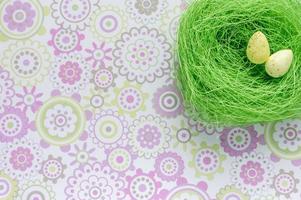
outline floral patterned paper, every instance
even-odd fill
[[[301,199],[301,118],[292,119],[266,124],[257,124],[246,127],[216,127],[194,118],[191,108],[184,105],[181,93],[176,86],[175,71],[178,66],[176,51],[176,35],[180,17],[187,7],[190,1],[178,0],[0,0],[0,188],[0,200],[153,200],[276,200]]]

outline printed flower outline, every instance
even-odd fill
[[[197,145],[195,141],[196,137],[200,134],[199,133],[193,130],[186,124],[185,120],[181,119],[177,124],[180,126],[171,125],[173,135],[172,136],[172,146],[175,150],[176,149],[180,148],[185,152],[189,151],[187,150],[194,147]]]
[[[72,149],[68,154],[69,156],[73,158],[72,162],[71,163],[70,162],[71,166],[76,165],[78,165],[78,167],[81,167],[86,164],[97,161],[97,156],[96,158],[93,154],[96,150],[96,148],[88,148],[87,146],[88,146],[86,142],[81,147],[77,144],[74,144],[73,148]],[[90,144],[89,144],[89,147],[92,145]]]
[[[18,32],[22,32],[33,25],[34,18],[36,15],[36,13],[32,7],[30,3],[18,1],[14,1],[13,4],[6,7],[6,12],[4,16],[4,22],[6,22],[9,29],[12,30],[17,30]]]
[[[17,140],[24,137],[29,131],[31,131],[35,130],[35,127],[33,122],[29,120],[28,116],[20,109],[12,107],[4,107],[4,111],[0,113],[0,142],[9,143]]]
[[[156,172],[161,179],[165,181],[175,181],[181,177],[183,175],[184,171],[184,162],[181,157],[177,153],[173,152],[164,152],[157,157],[155,161],[155,166]]]
[[[265,141],[273,154],[274,160],[279,160],[280,157],[285,159],[292,160],[293,164],[298,164],[298,162],[301,157],[301,132],[300,119],[296,118],[294,119],[290,119],[274,122],[269,123],[265,125],[264,135]]]
[[[45,33],[45,29],[42,25],[44,16],[48,15],[47,7],[43,8],[39,1],[37,0],[24,1],[20,0],[2,0],[0,6],[0,27],[1,31],[0,36],[1,39],[6,40],[9,38],[16,39],[23,39],[28,38],[32,36],[37,33],[41,35]]]
[[[26,87],[23,87],[23,93],[16,93],[16,95],[20,100],[15,105],[21,107],[22,111],[26,113],[29,110],[34,113],[43,105],[42,101],[38,99],[44,94],[40,92],[38,93],[36,92],[36,88],[34,85],[30,90]]]
[[[105,47],[105,42],[103,42],[98,46],[94,41],[92,44],[93,47],[90,49],[85,49],[85,50],[89,55],[89,57],[86,57],[86,61],[90,62],[91,60],[93,69],[97,69],[102,67],[106,67],[106,62],[112,60],[111,53],[113,48]]]
[[[44,103],[37,113],[35,122],[38,132],[42,139],[40,141],[41,147],[46,148],[50,147],[50,145],[54,145],[59,147],[64,153],[70,150],[70,145],[79,139],[80,141],[87,140],[88,134],[85,130],[86,126],[86,122],[90,120],[92,114],[88,111],[84,110],[80,105],[81,96],[77,94],[73,94],[72,97],[67,97],[61,96],[61,93],[57,90],[53,90],[51,93],[51,97]]]
[[[255,186],[260,182],[263,181],[264,169],[262,168],[260,163],[251,161],[248,161],[246,164],[242,165],[241,169],[240,176],[242,179],[244,184]]]
[[[250,200],[250,196],[246,194],[245,194],[237,188],[235,186],[231,185],[226,185],[226,186],[220,189],[216,196],[218,200],[227,200],[229,198],[237,199],[242,200]]]
[[[52,37],[51,40],[48,41],[48,45],[52,46],[54,49],[54,53],[55,55],[59,55],[65,53],[69,53],[82,50],[82,48],[81,44],[80,44],[85,37],[85,35],[78,32],[79,31],[74,31],[67,29],[60,28],[56,29],[51,29],[50,32]]]
[[[165,12],[168,5],[168,3],[164,0],[126,0],[125,5],[126,3],[127,10],[130,14],[131,17],[135,19],[137,23],[141,23],[145,24],[154,23],[160,19],[161,19]]]
[[[29,148],[17,147],[17,149],[13,150],[11,153],[10,158],[9,160],[12,165],[13,169],[17,170],[24,171],[28,168],[32,166],[32,162],[34,157],[32,154],[30,149]]]
[[[0,171],[0,179],[1,187],[0,192],[1,190],[0,196],[0,200],[14,200],[19,188],[18,187],[18,181],[12,178],[8,175],[2,171]]]
[[[298,187],[297,185],[299,184],[300,180],[296,178],[293,171],[285,172],[282,168],[273,178],[273,186],[272,186],[276,192],[276,196],[280,196],[278,197],[284,196],[285,198],[292,199],[292,194],[298,192]]]
[[[135,81],[140,84],[146,82],[154,82],[158,78],[163,77],[166,72],[170,70],[170,65],[171,55],[170,50],[171,46],[166,40],[165,36],[159,33],[157,29],[150,29],[146,27],[139,28],[132,28],[129,32],[123,33],[120,40],[116,41],[116,47],[112,54],[116,57],[114,62],[117,67],[119,67],[119,72],[122,76],[126,76],[129,81]]]
[[[46,181],[50,181],[55,184],[56,184],[58,179],[61,178],[63,179],[65,177],[64,172],[67,167],[62,161],[62,157],[55,158],[53,155],[48,155],[48,158],[42,162],[42,165],[40,170],[39,173],[43,175],[43,179],[46,183]]]
[[[101,7],[93,12],[91,16],[89,24],[90,26],[90,30],[94,38],[98,39],[100,38],[108,42],[113,42],[118,38],[120,37],[121,33],[125,31],[128,26],[128,21],[127,16],[123,9],[118,6],[104,5],[101,6]]]
[[[153,107],[158,114],[163,117],[172,118],[174,118],[183,113],[184,109],[183,102],[181,95],[175,86],[171,85],[167,85],[157,89],[158,90],[154,93],[153,100],[152,98]]]
[[[232,164],[232,168],[230,172],[232,176],[232,180],[233,184],[243,192],[248,194],[251,196],[258,196],[262,194],[271,186],[272,182],[272,178],[274,175],[274,171],[273,166],[267,158],[261,153],[250,152],[252,153],[245,153],[241,156],[237,157],[235,161]]]
[[[34,86],[38,83],[43,81],[48,74],[49,68],[52,62],[52,58],[46,47],[41,43],[37,41],[27,40],[21,40],[11,44],[4,52],[2,59],[3,66],[8,70],[16,85],[26,86],[26,87],[30,86]]]
[[[2,112],[4,108],[4,106],[10,106],[12,102],[12,98],[15,94],[14,87],[14,81],[11,79],[10,74],[7,70],[4,70],[0,65],[0,112]]]
[[[214,174],[216,173],[220,173],[224,172],[223,162],[226,158],[225,154],[220,153],[219,146],[216,144],[209,146],[204,142],[202,142],[198,147],[191,150],[191,152],[193,156],[192,160],[189,162],[189,166],[193,168],[195,171],[195,176],[199,177],[204,176],[205,176],[210,180],[214,179]]]
[[[38,199],[40,198],[50,200],[57,200],[55,192],[52,187],[52,186],[42,181],[35,179],[23,183],[22,186],[21,184],[16,199],[17,200],[32,199],[32,197],[36,197]]]
[[[160,196],[162,200],[168,199],[179,200],[187,199],[192,200],[211,200],[207,192],[208,186],[206,182],[202,181],[201,181],[196,184],[189,183],[186,178],[179,178],[176,182],[176,186],[169,190],[164,189],[160,192]]]
[[[92,14],[98,7],[99,0],[78,0],[74,1],[66,0],[54,0],[52,4],[51,3],[52,12],[52,16],[55,20],[56,24],[60,25],[61,26],[65,29],[69,29],[73,31],[78,30],[84,30],[88,25],[89,27],[89,20]]]
[[[248,126],[250,127],[242,128],[225,128],[221,133],[220,137],[221,145],[226,153],[227,153],[231,156],[239,156],[243,154],[244,153],[248,153],[252,151],[257,148],[257,144],[259,141],[259,137],[257,132],[254,127],[255,126]]]
[[[128,182],[126,189],[125,187],[125,192],[130,199],[160,199],[160,193],[159,189],[160,189],[162,185],[155,177],[155,174],[152,170],[148,173],[143,172],[142,169],[138,168],[133,176],[127,176],[126,178],[127,184]]]
[[[133,161],[138,158],[137,157],[137,156],[133,154],[132,155],[131,149],[130,147],[126,145],[127,146],[121,146],[110,149],[106,149],[105,151],[106,155],[106,159],[104,162],[104,164],[108,166],[114,171],[115,171],[122,176],[135,169]]]
[[[27,179],[36,175],[40,167],[42,160],[42,152],[38,144],[34,143],[33,141],[22,138],[6,145],[2,150],[0,154],[0,170],[3,170],[5,173],[18,180]]]
[[[134,121],[132,125],[129,128],[129,143],[134,153],[141,157],[150,158],[155,157],[159,154],[164,152],[169,146],[169,141],[171,137],[170,134],[170,130],[167,126],[166,122],[161,120],[159,117],[155,117],[151,115],[142,116],[138,119]]]
[[[50,79],[52,82],[54,87],[67,94],[70,94],[78,92],[81,90],[85,89],[89,82],[91,77],[91,71],[90,66],[84,59],[80,53],[74,53],[74,52],[67,55],[64,55],[57,57],[55,62],[50,73]]]
[[[86,163],[83,167],[75,169],[72,176],[68,177],[67,182],[67,186],[65,189],[65,193],[67,196],[66,200],[80,199],[81,200],[101,199],[108,200],[119,200],[123,199],[125,195],[123,191],[123,188],[125,184],[123,180],[119,176],[116,172],[112,172],[109,167],[108,167],[96,162],[91,165]]]
[[[101,112],[96,114],[91,121],[91,123],[89,127],[90,132],[90,136],[95,144],[97,144],[101,147],[103,147],[106,149],[113,148],[117,146],[121,146],[126,144],[128,139],[127,140],[128,128],[128,123],[123,116],[119,115],[118,112],[108,109],[110,110],[104,110]]]
[[[118,112],[124,115],[127,114],[131,116],[131,117],[135,117],[139,111],[145,111],[146,109],[146,101],[149,95],[149,94],[143,91],[142,86],[143,85],[137,84],[133,84],[127,81],[125,81],[121,87],[115,87],[113,90],[115,94],[114,98],[111,105],[115,107],[117,104],[118,110]]]

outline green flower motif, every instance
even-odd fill
[[[301,130],[300,119],[291,119],[282,121],[276,122],[274,122],[270,123],[265,126],[265,140],[268,146],[273,153],[279,157],[282,158],[290,160],[296,160],[301,158]]]
[[[86,119],[83,111],[79,104],[71,98],[63,97],[53,97],[45,103],[40,109],[36,118],[36,123],[37,129],[39,133],[44,140],[50,144],[61,146],[69,144],[75,141],[80,135],[83,131],[85,126]]]
[[[146,109],[145,104],[146,99],[149,95],[146,93],[142,91],[141,86],[143,85],[137,84],[132,84],[126,81],[122,87],[118,88],[114,88],[115,98],[112,102],[112,106],[117,106],[118,108],[118,112],[122,115],[128,114],[132,117],[135,117],[137,112],[139,111],[143,111]]]
[[[18,192],[18,196],[17,196],[16,200],[20,200],[39,199],[52,200],[56,200],[55,193],[50,185],[49,185],[44,182],[37,180],[33,180],[35,181],[29,181],[23,184]]]
[[[226,156],[219,153],[219,146],[216,144],[212,146],[208,146],[204,141],[198,148],[192,149],[191,154],[192,152],[193,158],[189,163],[189,166],[195,169],[195,176],[199,177],[202,176],[206,176],[209,180],[213,179],[215,173],[221,173],[225,170],[222,166],[222,162],[226,159]]]
[[[127,26],[127,18],[124,11],[122,11],[119,7],[111,6],[105,6],[103,5],[91,15],[90,24],[90,30],[94,37],[98,39],[100,38],[106,41],[115,41],[116,39],[120,37],[121,33],[125,31]]]
[[[16,180],[12,179],[11,177],[4,173],[5,172],[0,171],[0,200],[13,200],[16,194],[18,189],[18,185]]]
[[[266,195],[264,195],[254,199],[255,200],[279,200],[279,198],[274,195],[270,194]]]
[[[228,185],[223,188],[220,189],[216,196],[216,199],[219,200],[227,200],[232,198],[235,199],[246,200],[250,200],[250,196],[241,192],[239,189],[232,185]]]
[[[48,72],[52,61],[52,58],[48,50],[44,44],[40,42],[36,41],[28,40],[21,40],[23,41],[18,41],[9,45],[9,46],[4,52],[1,60],[3,65],[10,73],[13,79],[17,85],[26,86],[32,86],[36,85],[40,82],[44,81],[46,76],[50,73]]]

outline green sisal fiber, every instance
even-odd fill
[[[196,116],[210,123],[222,125],[246,125],[261,122],[268,122],[301,116],[301,5],[299,0],[195,0],[188,8],[181,18],[178,33],[177,48],[180,66],[177,71],[178,84],[181,90],[185,103],[192,107]],[[295,57],[288,73],[280,78],[272,78],[267,75],[263,65],[254,65],[247,59],[246,50],[249,38],[257,31],[261,31],[266,35],[272,52],[287,48],[292,49]]]

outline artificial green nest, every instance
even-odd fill
[[[177,74],[179,84],[185,103],[192,107],[196,116],[210,123],[222,125],[246,125],[261,122],[267,122],[300,116],[301,109],[301,5],[299,0],[195,0],[181,17],[178,33],[177,49],[180,63]],[[253,64],[247,59],[246,50],[249,38],[257,31],[262,31],[269,41],[271,51],[275,52],[281,49],[292,49],[295,57],[288,73],[280,78],[273,78],[267,75],[264,69],[264,65]]]

